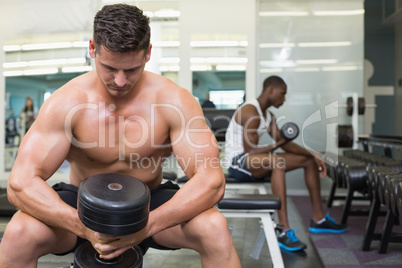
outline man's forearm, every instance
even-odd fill
[[[202,174],[197,173],[196,175],[183,185],[179,191],[167,202],[156,209],[150,212],[150,226],[149,235],[153,235],[163,230],[186,222],[192,219],[201,213],[215,206],[223,197],[225,187],[224,183],[223,172],[220,179],[215,182],[205,177],[203,179]]]
[[[11,203],[23,212],[33,217],[38,219],[49,226],[65,229],[82,237],[84,236],[84,227],[79,218],[76,210],[62,201],[57,194],[44,180],[37,176],[27,180],[23,180],[24,185],[16,187],[14,182],[9,183],[8,190],[9,198]]]
[[[281,139],[276,142],[276,143],[269,145],[266,146],[253,148],[247,152],[251,155],[256,154],[263,154],[270,153],[274,151],[278,148],[283,146],[283,145],[287,143],[287,140],[283,139]]]
[[[302,155],[308,157],[314,157],[314,155],[308,150],[304,148],[293,142],[290,142],[281,147],[283,150],[289,153],[297,154],[298,155]]]

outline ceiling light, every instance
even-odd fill
[[[247,63],[248,61],[248,59],[247,58],[227,57],[211,57],[207,58],[199,57],[192,57],[194,58],[190,58],[190,62],[193,63],[211,63],[209,64],[218,63]]]
[[[298,68],[294,68],[293,70],[296,72],[319,72],[320,70],[320,68],[316,68],[312,67],[311,68],[307,67],[305,68],[302,67]]]
[[[291,47],[295,47],[295,43],[260,43],[260,48],[278,48]]]
[[[70,48],[72,47],[72,43],[70,42],[59,42],[55,43],[42,43],[30,44],[26,44],[21,46],[22,50],[36,50],[51,49]]]
[[[28,62],[9,62],[7,63],[3,63],[3,68],[19,68],[26,67],[28,66]]]
[[[40,69],[24,70],[23,73],[25,75],[36,75],[53,74],[58,73],[58,68],[49,68],[47,69]]]
[[[41,60],[25,62],[13,62],[3,63],[3,67],[6,68],[19,68],[31,66],[53,66],[71,64],[82,64],[86,63],[86,59],[84,58],[71,58],[67,59],[57,59]]]
[[[3,76],[7,77],[14,76],[22,76],[24,74],[23,71],[5,71],[4,73],[3,71]]]
[[[3,50],[6,52],[18,51],[21,50],[21,46],[19,45],[5,45],[4,47],[3,45]]]
[[[88,72],[93,70],[92,66],[74,66],[72,67],[63,67],[62,70],[63,73],[67,73],[84,72]]]
[[[87,48],[89,45],[89,41],[74,41],[73,43],[72,41],[72,46],[75,47]]]
[[[302,16],[308,16],[309,14],[309,12],[307,11],[261,11],[260,13],[259,11],[259,16],[265,17],[266,16]]]
[[[191,41],[190,44],[191,47],[237,47],[241,46],[245,47],[249,44],[248,43],[247,41]]]
[[[247,68],[243,65],[217,65],[216,68],[216,70],[221,71],[245,71],[246,69]]]
[[[41,66],[58,65],[63,65],[67,63],[67,59],[48,59],[50,60],[45,60],[29,61],[28,64],[30,66]]]
[[[365,13],[364,9],[359,9],[361,10],[337,10],[319,11],[313,11],[313,15],[318,16],[340,16],[357,15],[361,15]]]
[[[353,43],[349,41],[341,41],[339,42],[312,42],[298,43],[297,45],[300,47],[334,47],[349,46]]]
[[[314,60],[298,60],[297,59],[296,64],[333,64],[338,62],[338,60],[334,59],[318,59]]]
[[[191,71],[210,71],[212,70],[212,66],[208,65],[191,65],[190,68]]]
[[[359,66],[333,66],[331,67],[322,67],[322,71],[352,71],[360,69],[357,67]]]
[[[260,61],[260,65],[263,67],[294,67],[296,65],[294,61],[292,60],[285,60],[281,61]]]

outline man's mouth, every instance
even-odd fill
[[[110,86],[111,89],[117,91],[122,91],[126,90],[126,87],[122,87]]]

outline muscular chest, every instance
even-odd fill
[[[117,160],[129,159],[134,154],[139,157],[142,157],[154,155],[160,148],[168,146],[168,131],[166,126],[157,114],[134,109],[127,109],[123,111],[116,112],[114,105],[93,105],[92,109],[88,108],[85,110],[77,112],[73,127],[73,137],[72,144],[90,158],[95,159],[101,158],[103,161],[110,162]]]

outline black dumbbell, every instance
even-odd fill
[[[402,176],[400,173],[399,175],[391,176],[390,178],[391,180],[389,186],[389,191],[390,195],[389,198],[390,208],[394,215],[399,216],[401,215],[398,209],[398,196],[401,197],[402,197],[402,193],[400,193],[400,190],[398,186],[401,182],[402,184]]]
[[[100,233],[121,236],[128,235],[139,231],[145,227],[148,221],[150,198],[150,193],[148,188],[144,183],[137,179],[127,175],[112,173],[96,174],[88,178],[81,183],[78,193],[78,214],[80,219],[85,226],[92,230]],[[77,248],[74,255],[74,267],[80,268],[87,267],[118,267],[141,268],[143,260],[142,252],[139,247],[134,247],[128,250],[118,257],[110,260],[102,259],[93,247],[90,242],[86,242]]]
[[[399,215],[402,215],[402,182],[400,182],[397,186],[398,188],[397,193],[398,191],[397,200],[397,205],[399,213]]]
[[[281,129],[280,132],[281,137],[286,139],[287,140],[291,141],[297,137],[299,133],[299,129],[297,125],[296,124],[292,122],[287,122],[289,123],[284,124]]]

